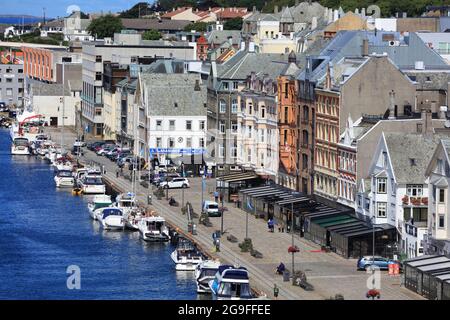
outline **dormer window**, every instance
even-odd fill
[[[417,164],[416,163],[416,159],[414,158],[409,158],[410,164],[412,166],[416,166]]]

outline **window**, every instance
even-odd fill
[[[233,99],[232,101],[231,112],[233,113],[237,113],[238,111],[238,104],[237,99]]]
[[[261,109],[261,118],[265,118],[265,109],[263,106]]]
[[[302,141],[303,146],[308,146],[309,136],[308,132],[307,130],[303,130],[302,135],[303,138]]]
[[[200,148],[204,148],[204,138],[199,138],[199,146]]]
[[[233,90],[238,90],[238,82],[233,82]]]
[[[219,123],[219,131],[221,134],[225,134],[225,121],[221,120]]]
[[[220,100],[219,103],[219,112],[221,113],[225,113],[226,111],[226,102],[224,100]]]
[[[11,78],[7,78],[6,81],[8,83],[12,83],[12,79]]]
[[[445,203],[445,190],[443,189],[439,189],[439,203]]]
[[[202,120],[200,121],[199,122],[199,126],[200,130],[205,130],[205,122],[206,121]]]
[[[191,120],[187,120],[186,123],[186,130],[192,130],[192,121]]]
[[[156,130],[162,130],[162,120],[156,120]]]
[[[101,116],[102,114],[102,109],[98,108],[96,108],[95,111],[95,115],[97,116]]]
[[[190,137],[186,138],[186,148],[192,148],[192,139],[193,138]]]
[[[231,158],[237,158],[237,143],[233,143],[235,144],[230,148]]]
[[[387,204],[384,202],[377,202],[377,217],[380,218],[386,218],[386,210]]]
[[[219,145],[219,158],[224,158],[224,145],[220,144]]]
[[[23,69],[18,69],[18,73],[21,73],[19,74],[23,73]]]
[[[423,194],[423,186],[421,185],[407,185],[407,195],[410,196],[414,196],[414,197],[418,196],[422,196]]]
[[[252,127],[250,124],[248,127],[248,138],[252,138]]]
[[[102,79],[102,72],[96,72],[96,75],[95,80],[97,81],[101,81]]]
[[[96,57],[96,61],[97,63],[101,63],[102,61],[102,56],[101,55],[97,55]]]
[[[385,178],[377,178],[377,193],[386,193],[387,187],[387,179]]]
[[[231,121],[231,127],[232,133],[237,133],[238,131],[238,125],[237,121]]]
[[[175,120],[169,120],[169,129],[170,131],[174,131],[175,129]]]
[[[223,89],[225,90],[229,90],[229,83],[227,82],[223,82]]]
[[[438,227],[441,228],[445,228],[445,215],[439,215]]]
[[[251,162],[252,156],[252,151],[249,147],[247,151],[248,162]]]
[[[310,121],[309,120],[309,107],[305,105],[303,107],[303,120],[306,122]]]
[[[174,138],[168,138],[168,146],[169,148],[173,148],[175,147],[175,143]]]
[[[178,107],[178,103],[176,101],[174,104],[175,109],[176,108]]]
[[[6,95],[8,96],[12,96],[13,94],[13,90],[11,88],[7,88],[6,91]]]
[[[308,158],[307,154],[302,154],[302,169],[305,170],[308,168]]]
[[[159,148],[161,147],[162,142],[162,138],[161,137],[157,137],[156,140],[156,147]]]

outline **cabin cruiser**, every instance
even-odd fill
[[[195,270],[195,275],[197,287],[197,293],[210,293],[211,291],[209,286],[209,282],[215,279],[216,274],[220,265],[220,261],[207,260],[199,264],[198,264]]]
[[[123,215],[123,211],[120,209],[116,207],[105,207],[100,209],[96,212],[97,221],[98,220],[99,221],[104,230],[112,230],[123,229],[124,227]]]
[[[183,238],[179,238],[178,244],[176,250],[172,252],[171,257],[174,262],[175,262],[177,271],[194,271],[197,265],[203,261],[203,254],[196,248],[192,242],[187,239]]]
[[[116,206],[124,211],[124,215],[126,228],[133,230],[139,230],[138,222],[142,217],[142,213],[137,203],[136,198],[134,193],[130,192],[126,193],[119,194],[116,198]]]
[[[92,201],[88,203],[88,207],[90,215],[94,220],[98,220],[97,219],[96,213],[98,213],[100,209],[107,207],[111,207],[112,205],[111,197],[108,195],[102,194],[100,195],[95,195]]]
[[[141,218],[138,224],[140,236],[144,241],[157,242],[165,242],[170,240],[169,231],[165,223],[165,218],[158,216],[152,216],[150,217],[145,217]]]
[[[21,137],[16,137],[15,139],[14,137],[13,143],[11,147],[11,154],[16,155],[28,155],[30,154],[29,147],[29,141],[27,138]]]
[[[74,185],[74,179],[71,170],[58,170],[56,175],[54,178],[55,183],[57,188],[62,187],[73,187]]]
[[[213,295],[213,299],[222,300],[237,300],[252,299],[253,297],[250,289],[248,272],[245,267],[234,267],[230,265],[220,265],[214,279],[209,282],[209,286]]]
[[[83,177],[82,177],[78,183],[79,188],[82,190],[83,194],[105,194],[106,191],[106,187],[104,183],[103,184],[102,176],[95,172],[93,173],[89,172]]]

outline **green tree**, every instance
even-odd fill
[[[194,22],[196,23],[191,23],[187,25],[184,29],[184,31],[190,32],[188,31],[194,30],[198,32],[206,32],[207,30],[208,23],[204,22]]]
[[[226,21],[224,24],[224,29],[227,30],[240,30],[242,29],[243,19],[239,17],[238,17]]]
[[[140,2],[136,4],[131,8],[122,12],[118,15],[122,18],[139,18],[152,13],[150,4],[146,2]]]
[[[150,29],[152,30],[145,31],[142,36],[142,39],[145,40],[157,40],[161,39],[162,36],[160,32],[156,30]]]
[[[108,15],[102,16],[98,18],[93,20],[88,27],[87,30],[91,35],[101,39],[107,37],[113,37],[114,33],[120,32],[123,28],[123,26],[120,18],[109,14]]]

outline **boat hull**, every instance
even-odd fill
[[[106,230],[119,230],[123,229],[125,225],[122,217],[120,216],[109,216],[104,219],[100,220],[101,226]]]
[[[11,154],[14,155],[30,155],[29,149],[26,147],[18,147],[12,146],[11,149]]]
[[[83,185],[81,187],[84,194],[103,194],[106,192],[106,188],[105,185]]]
[[[74,185],[74,179],[72,178],[61,178],[55,177],[55,181],[56,187],[60,188],[67,187],[73,187]]]

